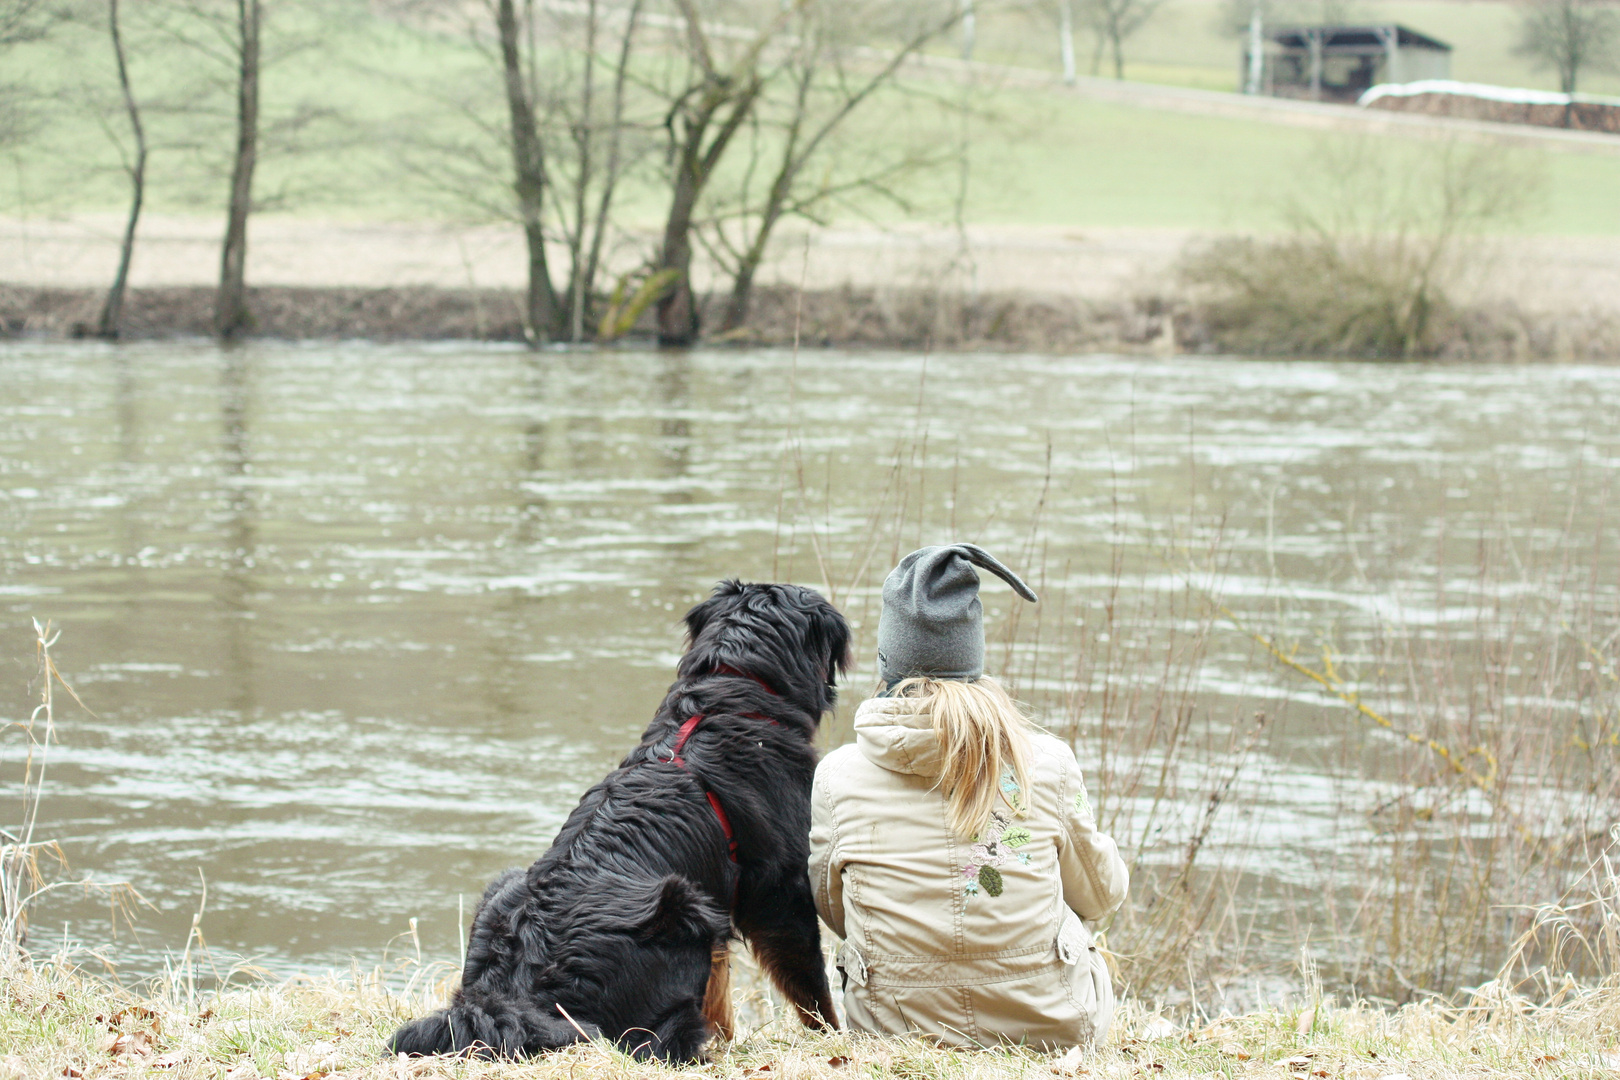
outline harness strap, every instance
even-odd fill
[[[729,858],[734,863],[738,862],[738,845],[732,825],[718,797],[699,780],[700,786],[704,787],[706,797],[713,810],[727,840]],[[685,770],[687,766],[680,753],[705,716],[699,713],[686,720],[679,729],[668,762]],[[765,681],[754,675],[737,670],[727,665],[719,665],[714,670],[715,674],[735,676],[751,679],[774,696],[779,696]],[[760,714],[742,714],[754,719],[771,719]]]
[[[713,669],[713,674],[746,678],[756,683],[774,696],[780,696],[770,685],[757,675],[739,670],[728,665],[720,664]]]
[[[717,796],[699,780],[700,786],[704,787],[705,795],[715,814],[727,841],[729,858],[734,863],[738,862],[738,845],[732,825]],[[685,721],[679,730],[669,762],[683,769],[688,768],[680,753],[685,744],[704,718],[702,714],[697,714]]]

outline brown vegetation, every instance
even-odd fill
[[[1253,351],[1278,355],[1366,355],[1299,338],[1283,343],[1249,336],[1247,325],[1227,322],[1223,312],[1170,296],[1104,303],[1073,297],[994,293],[973,297],[954,291],[916,287],[854,287],[803,291],[783,286],[755,288],[747,325],[710,341],[715,345],[840,347],[1002,350],[1068,354],[1088,352],[1218,354]],[[527,341],[522,291],[414,286],[389,288],[272,286],[248,289],[257,338],[293,340],[320,339]],[[1578,316],[1537,314],[1497,305],[1450,309],[1427,341],[1430,356],[1449,361],[1620,360],[1620,318],[1601,310]],[[93,336],[100,295],[93,289],[41,288],[0,284],[0,338],[65,338]],[[198,287],[132,288],[124,308],[119,335],[127,340],[207,336],[212,332],[213,289]],[[624,305],[640,318],[608,337],[650,338],[655,331],[645,304]],[[708,295],[705,305],[721,305],[726,296]],[[609,317],[623,308],[607,304]]]

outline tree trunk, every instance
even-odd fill
[[[237,0],[238,26],[238,109],[237,142],[230,190],[227,229],[222,252],[221,275],[215,306],[215,331],[222,338],[228,340],[238,337],[251,326],[252,318],[246,303],[245,286],[245,264],[248,219],[251,212],[253,175],[256,164],[259,93],[261,8],[259,0]]]
[[[540,344],[556,335],[557,302],[549,273],[543,227],[543,204],[546,180],[543,149],[538,136],[536,119],[523,74],[519,28],[513,0],[498,0],[497,19],[511,125],[515,192],[527,246],[528,260],[528,281],[526,316],[531,343]]]
[[[657,304],[658,342],[663,346],[686,347],[696,342],[700,329],[699,315],[690,281],[692,216],[704,181],[696,174],[695,148],[690,141],[683,153],[675,185],[660,254],[659,270],[674,269],[679,275]]]
[[[1060,0],[1060,56],[1065,84],[1073,86],[1076,82],[1076,69],[1073,34],[1072,0]]]
[[[138,223],[144,198],[144,175],[148,151],[139,109],[132,92],[119,25],[118,0],[109,0],[109,28],[121,88],[135,143],[135,156],[130,168],[132,202],[121,246],[118,267],[101,312],[98,327],[98,336],[112,341],[119,336],[122,310]]]
[[[691,233],[697,202],[731,140],[748,115],[762,87],[758,77],[751,77],[745,86],[735,90],[727,78],[711,75],[696,107],[687,119],[658,269],[675,271],[677,276],[657,306],[658,338],[660,346],[686,347],[695,343],[701,330],[700,317],[690,279],[692,250]],[[729,103],[731,110],[706,147],[703,139],[714,116]]]
[[[766,208],[754,242],[740,259],[733,278],[732,289],[721,328],[723,333],[741,328],[746,323],[751,303],[751,292],[755,276],[767,249],[768,240],[775,224],[781,215],[781,201],[773,199],[773,205]]]
[[[587,226],[587,191],[591,176],[591,154],[594,135],[592,114],[597,23],[597,0],[587,0],[585,63],[581,96],[581,113],[577,143],[579,160],[575,197],[574,232],[570,239],[570,283],[568,307],[569,341],[577,343],[583,340],[587,286],[583,271],[585,238]]]
[[[588,305],[594,290],[612,201],[619,175],[624,111],[624,92],[630,55],[637,22],[643,0],[633,0],[629,10],[615,75],[612,122],[607,161],[584,273],[583,294]]]
[[[1123,35],[1119,26],[1116,24],[1110,27],[1110,38],[1115,76],[1116,80],[1124,80]]]

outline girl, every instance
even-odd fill
[[[843,940],[837,954],[848,1026],[869,1033],[920,1032],[948,1045],[969,1046],[1005,1041],[1055,1049],[1087,1044],[1105,1034],[1115,1003],[1107,969],[1081,919],[1097,920],[1117,910],[1126,897],[1129,875],[1112,839],[1098,831],[1074,755],[1066,744],[1031,727],[998,682],[982,675],[984,644],[976,565],[994,572],[1031,603],[1037,597],[1017,576],[976,545],[923,548],[906,557],[885,581],[878,637],[879,673],[885,688],[856,711],[856,743],[831,752],[816,770],[810,868],[819,915]]]

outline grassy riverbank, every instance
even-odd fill
[[[1427,1002],[1393,1011],[1306,1001],[1180,1026],[1127,1000],[1105,1044],[1089,1054],[1062,1058],[1014,1049],[986,1052],[941,1051],[916,1040],[807,1035],[790,1022],[769,1022],[716,1052],[710,1065],[676,1070],[634,1061],[601,1045],[585,1045],[524,1064],[425,1059],[405,1063],[382,1054],[383,1041],[401,1019],[432,1004],[433,992],[390,991],[376,975],[327,976],[188,994],[182,980],[131,991],[53,964],[4,970],[5,999],[0,1004],[0,1075],[10,1080],[228,1077],[232,1080],[317,1080],[321,1078],[555,1078],[587,1076],[704,1076],[761,1080],[864,1076],[914,1080],[1073,1076],[1388,1078],[1536,1076],[1548,1078],[1613,1076],[1620,1063],[1620,996],[1615,987],[1564,993],[1557,1004],[1540,1008],[1487,988],[1456,1009]]]

